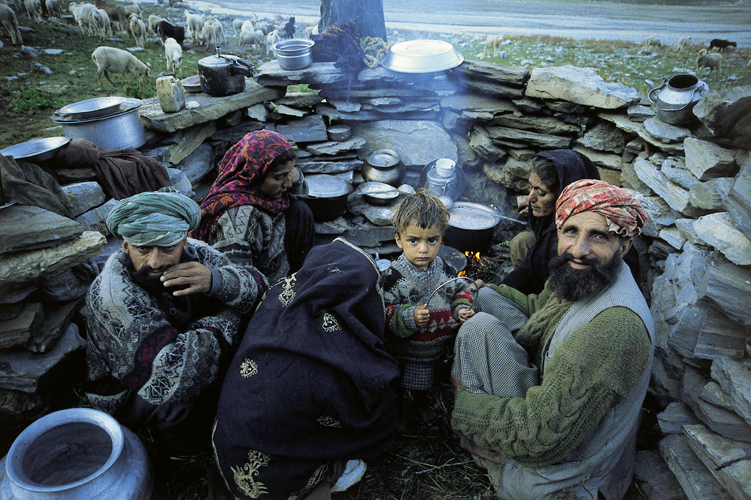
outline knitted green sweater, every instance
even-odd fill
[[[650,358],[651,341],[642,320],[635,312],[623,307],[614,307],[601,312],[586,326],[574,332],[556,349],[554,357],[548,361],[540,385],[530,388],[525,397],[507,398],[461,391],[457,395],[452,417],[452,427],[473,439],[479,446],[514,460],[524,466],[536,468],[556,463],[567,457],[597,424],[607,410],[626,398],[647,366]],[[532,361],[539,367],[544,348],[559,321],[572,304],[561,299],[551,291],[547,284],[540,295],[525,295],[505,285],[492,288],[522,307],[531,318],[515,338],[528,352]]]

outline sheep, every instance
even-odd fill
[[[112,47],[104,46],[100,46],[93,51],[91,57],[97,66],[97,70],[96,74],[98,83],[102,89],[101,77],[102,73],[114,87],[115,85],[110,78],[108,73],[126,73],[144,75],[151,77],[150,70],[147,66],[128,51]]]
[[[312,36],[312,35],[316,34],[315,35],[319,34],[318,27],[317,25],[312,25],[314,26],[309,26],[305,28],[304,33],[304,38],[310,40]]]
[[[40,0],[24,0],[24,5],[26,9],[28,15],[30,19],[34,19],[38,22],[42,22],[42,6]]]
[[[181,26],[177,26],[173,25],[167,21],[159,21],[156,26],[156,32],[163,44],[167,38],[174,38],[181,47],[185,39],[185,28]]]
[[[659,37],[655,36],[649,36],[651,37],[647,37],[643,43],[644,47],[662,47],[662,44]]]
[[[274,45],[280,41],[281,41],[282,37],[278,30],[271,31],[266,37],[266,55],[269,55]]]
[[[128,14],[125,10],[122,5],[110,3],[105,0],[94,0],[94,3],[97,8],[105,10],[109,17],[112,24],[113,30],[120,31],[128,31]]]
[[[105,39],[109,31],[111,31],[111,28],[109,24],[109,18],[106,12],[102,9],[92,9],[90,17],[90,27],[94,34],[99,36],[103,39]]]
[[[62,2],[61,0],[45,0],[44,4],[48,13],[49,17],[54,17],[62,20],[63,11]]]
[[[689,48],[691,44],[691,37],[689,36],[687,37],[683,37],[679,39],[678,44],[678,51],[683,51],[689,49]]]
[[[200,42],[202,38],[202,29],[206,19],[205,16],[201,15],[193,14],[185,10],[185,14],[187,22],[187,37],[190,41],[192,43]]]
[[[148,27],[150,32],[156,35],[157,34],[156,27],[157,24],[162,21],[166,21],[166,19],[156,15],[152,14],[148,16],[147,21]]]
[[[247,20],[242,23],[240,30],[240,34],[244,31],[248,32],[252,32],[251,33],[255,31],[255,28],[252,21],[251,20]]]
[[[100,18],[100,22],[103,26],[103,32],[102,36],[103,38],[107,35],[113,35],[113,30],[111,22],[108,14],[106,10],[102,9],[97,9]]]
[[[202,37],[208,47],[221,45],[224,40],[223,28],[220,22],[214,18],[210,17],[205,22],[201,31]]]
[[[484,50],[483,51],[483,55],[486,55],[491,48],[493,51],[493,56],[496,57],[501,44],[504,38],[504,35],[489,35],[486,37]]]
[[[241,32],[239,39],[238,45],[254,46],[258,48],[260,53],[261,46],[264,44],[266,38],[262,30],[256,30],[253,32],[245,31]]]
[[[720,52],[730,47],[737,47],[737,43],[722,39],[714,39],[710,41],[709,47],[709,51],[716,47]]]
[[[246,20],[241,19],[237,18],[239,19],[235,19],[232,21],[232,25],[233,33],[238,34],[241,30],[242,32],[242,26],[245,21]]]
[[[295,30],[295,16],[291,16],[285,25],[281,34],[283,38],[288,39],[294,38]]]
[[[167,65],[167,70],[170,72],[179,73],[181,68],[182,56],[182,49],[179,43],[175,39],[170,37],[165,39],[164,46]]]
[[[129,30],[136,42],[136,46],[141,48],[145,47],[146,43],[146,28],[144,23],[140,17],[136,13],[131,13],[129,19]]]
[[[133,13],[137,14],[139,17],[143,17],[143,14],[138,4],[127,4],[129,5],[124,5],[123,7],[127,14],[129,15]]]
[[[83,35],[92,35],[92,12],[98,9],[95,6],[89,3],[78,4],[74,2],[71,2],[68,7],[69,11],[73,14],[74,18],[79,26]]]
[[[17,19],[14,11],[9,7],[5,5],[0,5],[0,24],[8,33],[13,45],[22,45],[23,43],[22,37],[18,27]]]
[[[716,68],[717,73],[721,73],[721,63],[722,55],[718,53],[711,53],[706,50],[708,49],[701,49],[697,58],[697,70],[702,73],[705,73],[707,68],[709,69],[709,73],[711,74],[712,70]]]

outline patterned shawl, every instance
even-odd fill
[[[601,181],[585,179],[571,184],[564,189],[556,204],[556,225],[559,230],[570,216],[586,211],[593,211],[605,217],[608,224],[608,232],[629,237],[638,236],[648,217],[640,202],[627,190]]]
[[[218,167],[218,175],[205,199],[201,204],[202,223],[190,234],[194,238],[206,241],[213,225],[225,210],[242,205],[254,205],[275,215],[285,210],[290,205],[287,193],[277,199],[268,199],[258,189],[259,181],[268,171],[273,160],[292,147],[288,140],[276,131],[260,130],[249,133],[226,152]]]
[[[396,420],[394,383],[399,374],[397,363],[384,347],[385,314],[379,273],[372,259],[361,250],[342,238],[331,243],[312,248],[300,271],[276,283],[253,315],[223,383],[213,437],[214,451],[223,476],[235,495],[241,498],[287,499],[304,497],[329,472],[333,462],[357,458],[369,459],[380,453],[394,435]]]

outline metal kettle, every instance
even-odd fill
[[[663,78],[663,82],[660,86],[655,88],[653,83],[647,79],[647,83],[650,88],[648,95],[649,100],[657,106],[657,118],[666,123],[677,125],[689,124],[698,120],[692,111],[694,106],[709,89],[707,84],[694,75],[689,74],[675,75],[669,79]]]
[[[216,46],[216,55],[206,57],[198,61],[198,71],[200,80],[201,88],[203,92],[212,96],[225,96],[239,93],[245,90],[245,77],[253,77],[253,64],[236,56],[221,54],[221,46]]]

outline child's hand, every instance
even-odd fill
[[[460,323],[463,323],[473,316],[475,314],[474,310],[466,308],[462,308],[457,312],[458,318]]]
[[[428,323],[429,319],[429,312],[427,308],[427,304],[415,307],[414,314],[415,324],[419,327],[424,326]]]

